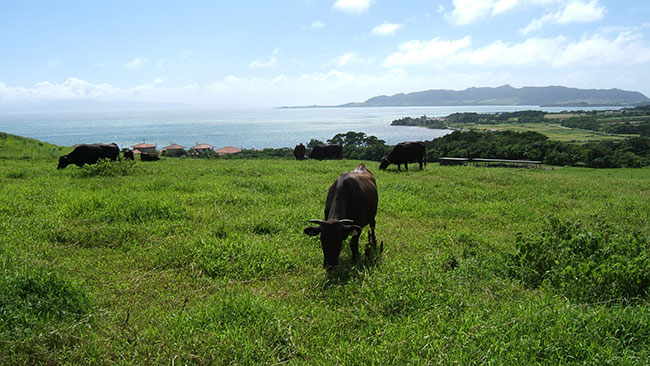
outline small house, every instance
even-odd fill
[[[207,144],[198,144],[196,145],[191,147],[188,152],[188,155],[201,155],[207,153],[211,151],[214,151],[214,146]]]
[[[144,142],[132,146],[133,151],[134,150],[138,150],[143,153],[157,153],[155,144],[150,144]]]
[[[236,147],[230,146],[226,146],[228,147],[224,147],[218,150],[216,150],[216,153],[220,155],[235,154],[236,154],[242,151],[242,149]]]
[[[163,156],[174,157],[180,157],[187,154],[186,153],[185,147],[177,144],[171,144],[162,148],[162,154]]]

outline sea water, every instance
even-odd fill
[[[393,120],[405,117],[418,117],[422,116],[441,117],[457,112],[474,112],[483,113],[525,110],[543,110],[558,113],[562,108],[542,108],[535,106],[454,106],[450,107],[378,107],[259,109],[254,108],[161,110],[157,111],[88,112],[0,114],[0,131],[64,146],[93,142],[116,143],[121,147],[128,147],[143,142],[155,144],[160,148],[172,143],[183,145],[187,148],[200,143],[206,143],[217,147],[232,146],[249,149],[292,147],[299,143],[307,143],[312,139],[317,139],[325,142],[336,134],[351,131],[362,132],[384,140],[389,144],[395,144],[402,141],[431,140],[451,132],[447,130],[402,126],[390,126]]]

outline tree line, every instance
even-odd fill
[[[443,157],[483,158],[517,160],[532,160],[541,161],[545,164],[564,166],[582,166],[600,168],[641,167],[650,165],[650,137],[631,137],[626,139],[578,144],[549,140],[547,136],[537,132],[489,131],[455,131],[442,137],[425,142],[427,149],[427,161],[434,162]],[[378,161],[392,150],[393,146],[387,145],[385,141],[373,136],[369,136],[362,132],[349,131],[349,132],[337,134],[325,142],[330,143],[338,143],[343,146],[343,159]],[[224,156],[224,158],[293,158],[293,148],[280,148],[279,149],[245,150],[239,154]],[[313,147],[324,142],[316,139],[311,139],[306,145],[308,155]]]
[[[390,124],[394,125],[427,127],[426,128],[446,129],[455,124],[478,124],[489,125],[509,123],[545,123],[554,122],[568,128],[580,129],[609,134],[631,134],[650,137],[650,106],[641,106],[633,108],[623,109],[619,111],[591,111],[552,113],[534,110],[490,113],[460,112],[451,114],[443,118],[430,118],[425,115],[417,118],[407,117],[395,120]],[[546,117],[550,116],[561,116],[552,120]],[[569,114],[567,118],[561,118],[563,114]]]
[[[427,160],[434,161],[441,157],[488,158],[494,159],[529,160],[541,161],[545,164],[556,165],[584,166],[598,168],[641,167],[650,165],[650,137],[632,137],[621,140],[615,140],[585,143],[581,145],[558,141],[549,140],[547,136],[536,132],[490,131],[481,132],[475,131],[455,131],[451,134],[426,142],[427,148]]]

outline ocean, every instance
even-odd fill
[[[143,142],[155,144],[160,148],[173,143],[189,147],[202,143],[213,145],[217,148],[228,146],[250,149],[293,147],[299,143],[307,143],[312,139],[317,139],[325,142],[336,134],[351,131],[362,132],[383,139],[389,144],[395,144],[402,141],[429,140],[448,134],[450,130],[442,130],[390,125],[393,120],[409,116],[416,117],[422,116],[441,117],[456,112],[477,112],[482,113],[524,110],[543,110],[551,112],[559,112],[567,108],[543,108],[535,106],[455,106],[451,107],[361,107],[345,108],[247,109],[243,108],[199,109],[152,111],[38,113],[0,114],[0,131],[64,146],[93,142],[116,143],[121,147],[128,147]],[[604,107],[591,109],[617,109]]]

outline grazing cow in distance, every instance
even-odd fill
[[[306,150],[305,146],[301,143],[297,144],[299,145],[296,145],[293,151],[293,153],[294,157],[298,160],[304,160],[305,158],[305,154]]]
[[[327,195],[324,220],[310,220],[310,222],[318,224],[318,226],[311,226],[304,229],[304,233],[310,236],[319,235],[324,256],[323,266],[329,270],[338,264],[343,241],[351,234],[350,245],[353,261],[358,261],[359,257],[358,243],[363,227],[369,224],[370,230],[368,235],[372,248],[376,248],[375,227],[375,219],[378,203],[377,186],[373,175],[362,163],[355,170],[341,174],[331,186]],[[366,255],[369,256],[369,247],[366,247]]]
[[[342,144],[319,144],[314,147],[309,155],[309,159],[321,160],[330,158],[335,159],[342,159]]]
[[[156,161],[161,159],[157,153],[152,153],[142,152],[140,155],[141,162],[142,161]]]
[[[135,160],[134,158],[134,154],[133,150],[128,149],[123,152],[123,157],[128,160]]]
[[[400,170],[401,164],[404,164],[406,170],[408,171],[408,162],[417,161],[421,171],[423,168],[423,163],[426,165],[425,153],[426,149],[424,142],[419,141],[417,142],[406,142],[398,143],[388,155],[383,157],[380,164],[379,169],[384,170],[391,164],[397,164],[398,170]]]
[[[119,156],[119,148],[115,143],[107,144],[95,143],[97,144],[79,144],[74,150],[68,154],[60,157],[57,169],[61,169],[65,168],[70,164],[74,164],[80,167],[86,164],[95,164],[100,159],[109,159],[114,162]]]

